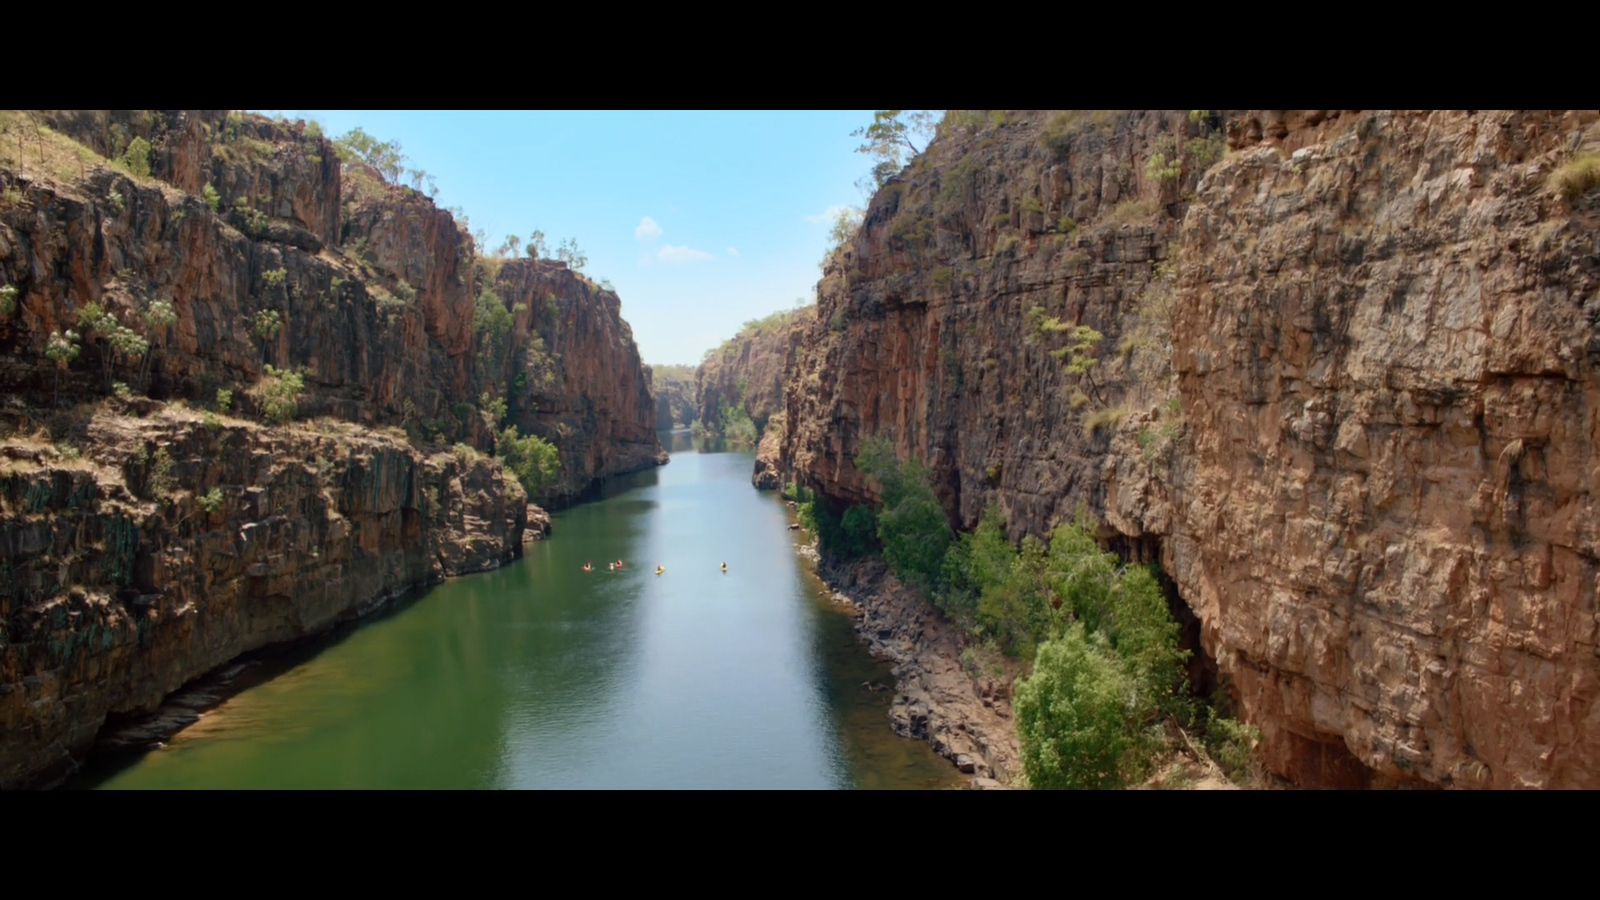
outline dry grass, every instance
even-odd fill
[[[126,177],[142,186],[158,188],[171,199],[183,195],[174,188],[153,178],[136,175],[84,145],[34,120],[24,111],[0,109],[0,166],[34,177],[42,175],[61,183],[75,183],[86,177],[94,167],[114,168]]]
[[[1119,227],[1123,225],[1131,225],[1152,224],[1162,210],[1161,204],[1154,198],[1144,199],[1129,198],[1120,202],[1108,213],[1100,218],[1097,224],[1106,227]]]
[[[1556,169],[1551,175],[1547,183],[1550,189],[1569,202],[1575,201],[1591,190],[1600,186],[1600,154],[1583,154]]]
[[[1085,418],[1084,427],[1092,433],[1103,428],[1114,428],[1122,422],[1128,414],[1128,410],[1124,405],[1095,411]]]

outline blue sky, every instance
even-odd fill
[[[829,208],[865,205],[856,183],[871,167],[849,132],[872,121],[872,111],[700,112],[482,112],[263,110],[266,114],[317,120],[331,138],[358,126],[379,139],[398,141],[411,166],[436,176],[438,205],[464,209],[473,230],[484,229],[491,251],[510,233],[525,239],[536,227],[544,232],[551,252],[563,238],[574,238],[589,258],[586,274],[613,282],[645,362],[698,364],[704,352],[735,333],[744,321],[812,299],[830,223]]]

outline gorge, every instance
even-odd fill
[[[616,292],[567,260],[490,253],[449,210],[304,124],[227,111],[10,111],[0,117],[0,664],[0,788],[60,784],[118,729],[136,728],[185,685],[270,647],[327,632],[453,576],[511,567],[438,587],[293,671],[325,683],[363,658],[437,673],[375,703],[387,718],[350,722],[347,748],[387,743],[452,691],[487,697],[460,726],[472,761],[436,778],[415,758],[369,786],[1026,786],[1041,738],[1023,725],[1035,664],[1089,619],[1061,575],[1074,521],[1117,568],[1108,596],[1133,595],[1132,574],[1148,572],[1184,661],[1185,694],[1248,731],[1250,768],[1263,783],[1310,788],[1592,788],[1600,785],[1600,524],[1593,510],[1600,315],[1600,111],[1083,110],[945,112],[929,142],[893,158],[825,257],[813,304],[751,321],[696,366],[645,366]],[[193,781],[157,753],[107,783],[233,787],[253,770],[207,761]],[[921,502],[943,553],[920,578],[893,530]],[[284,681],[208,715],[224,732],[250,708],[292,721]],[[983,552],[1039,567],[1029,583],[977,579]],[[575,567],[611,558],[614,541],[633,569],[602,592]],[[1161,707],[1177,755],[1205,726]],[[994,612],[1012,587],[1036,621],[1024,628]],[[307,773],[335,746],[322,731],[302,743]],[[627,749],[627,722],[647,721],[657,750]],[[200,734],[175,758],[223,759]],[[1109,645],[1135,607],[1107,603]],[[572,747],[603,747],[614,767],[589,768]],[[590,676],[560,668],[587,652],[606,662]],[[335,720],[326,690],[303,708]],[[843,609],[862,644],[841,645]],[[561,757],[559,778],[528,760]],[[715,719],[714,747],[691,726]],[[1083,546],[1070,565],[1103,565]],[[581,683],[626,687],[600,698]]]

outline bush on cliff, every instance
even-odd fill
[[[304,388],[303,376],[290,370],[279,370],[269,364],[264,367],[265,374],[252,391],[260,405],[263,416],[270,423],[279,424],[290,421],[295,417],[299,398]]]
[[[496,454],[501,458],[503,465],[516,475],[530,499],[538,496],[540,490],[552,481],[560,473],[559,453],[555,445],[534,435],[519,436],[517,428],[513,424],[500,433]]]

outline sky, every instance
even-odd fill
[[[849,132],[872,121],[872,111],[693,112],[565,112],[260,110],[263,114],[318,121],[329,138],[359,127],[380,140],[398,140],[410,168],[422,169],[436,178],[438,205],[464,210],[472,230],[487,233],[490,253],[511,233],[525,241],[534,229],[543,230],[550,256],[564,238],[573,238],[588,258],[585,274],[613,283],[645,363],[698,365],[704,353],[735,334],[745,321],[812,301],[834,208],[865,205],[858,183],[871,167]]]

